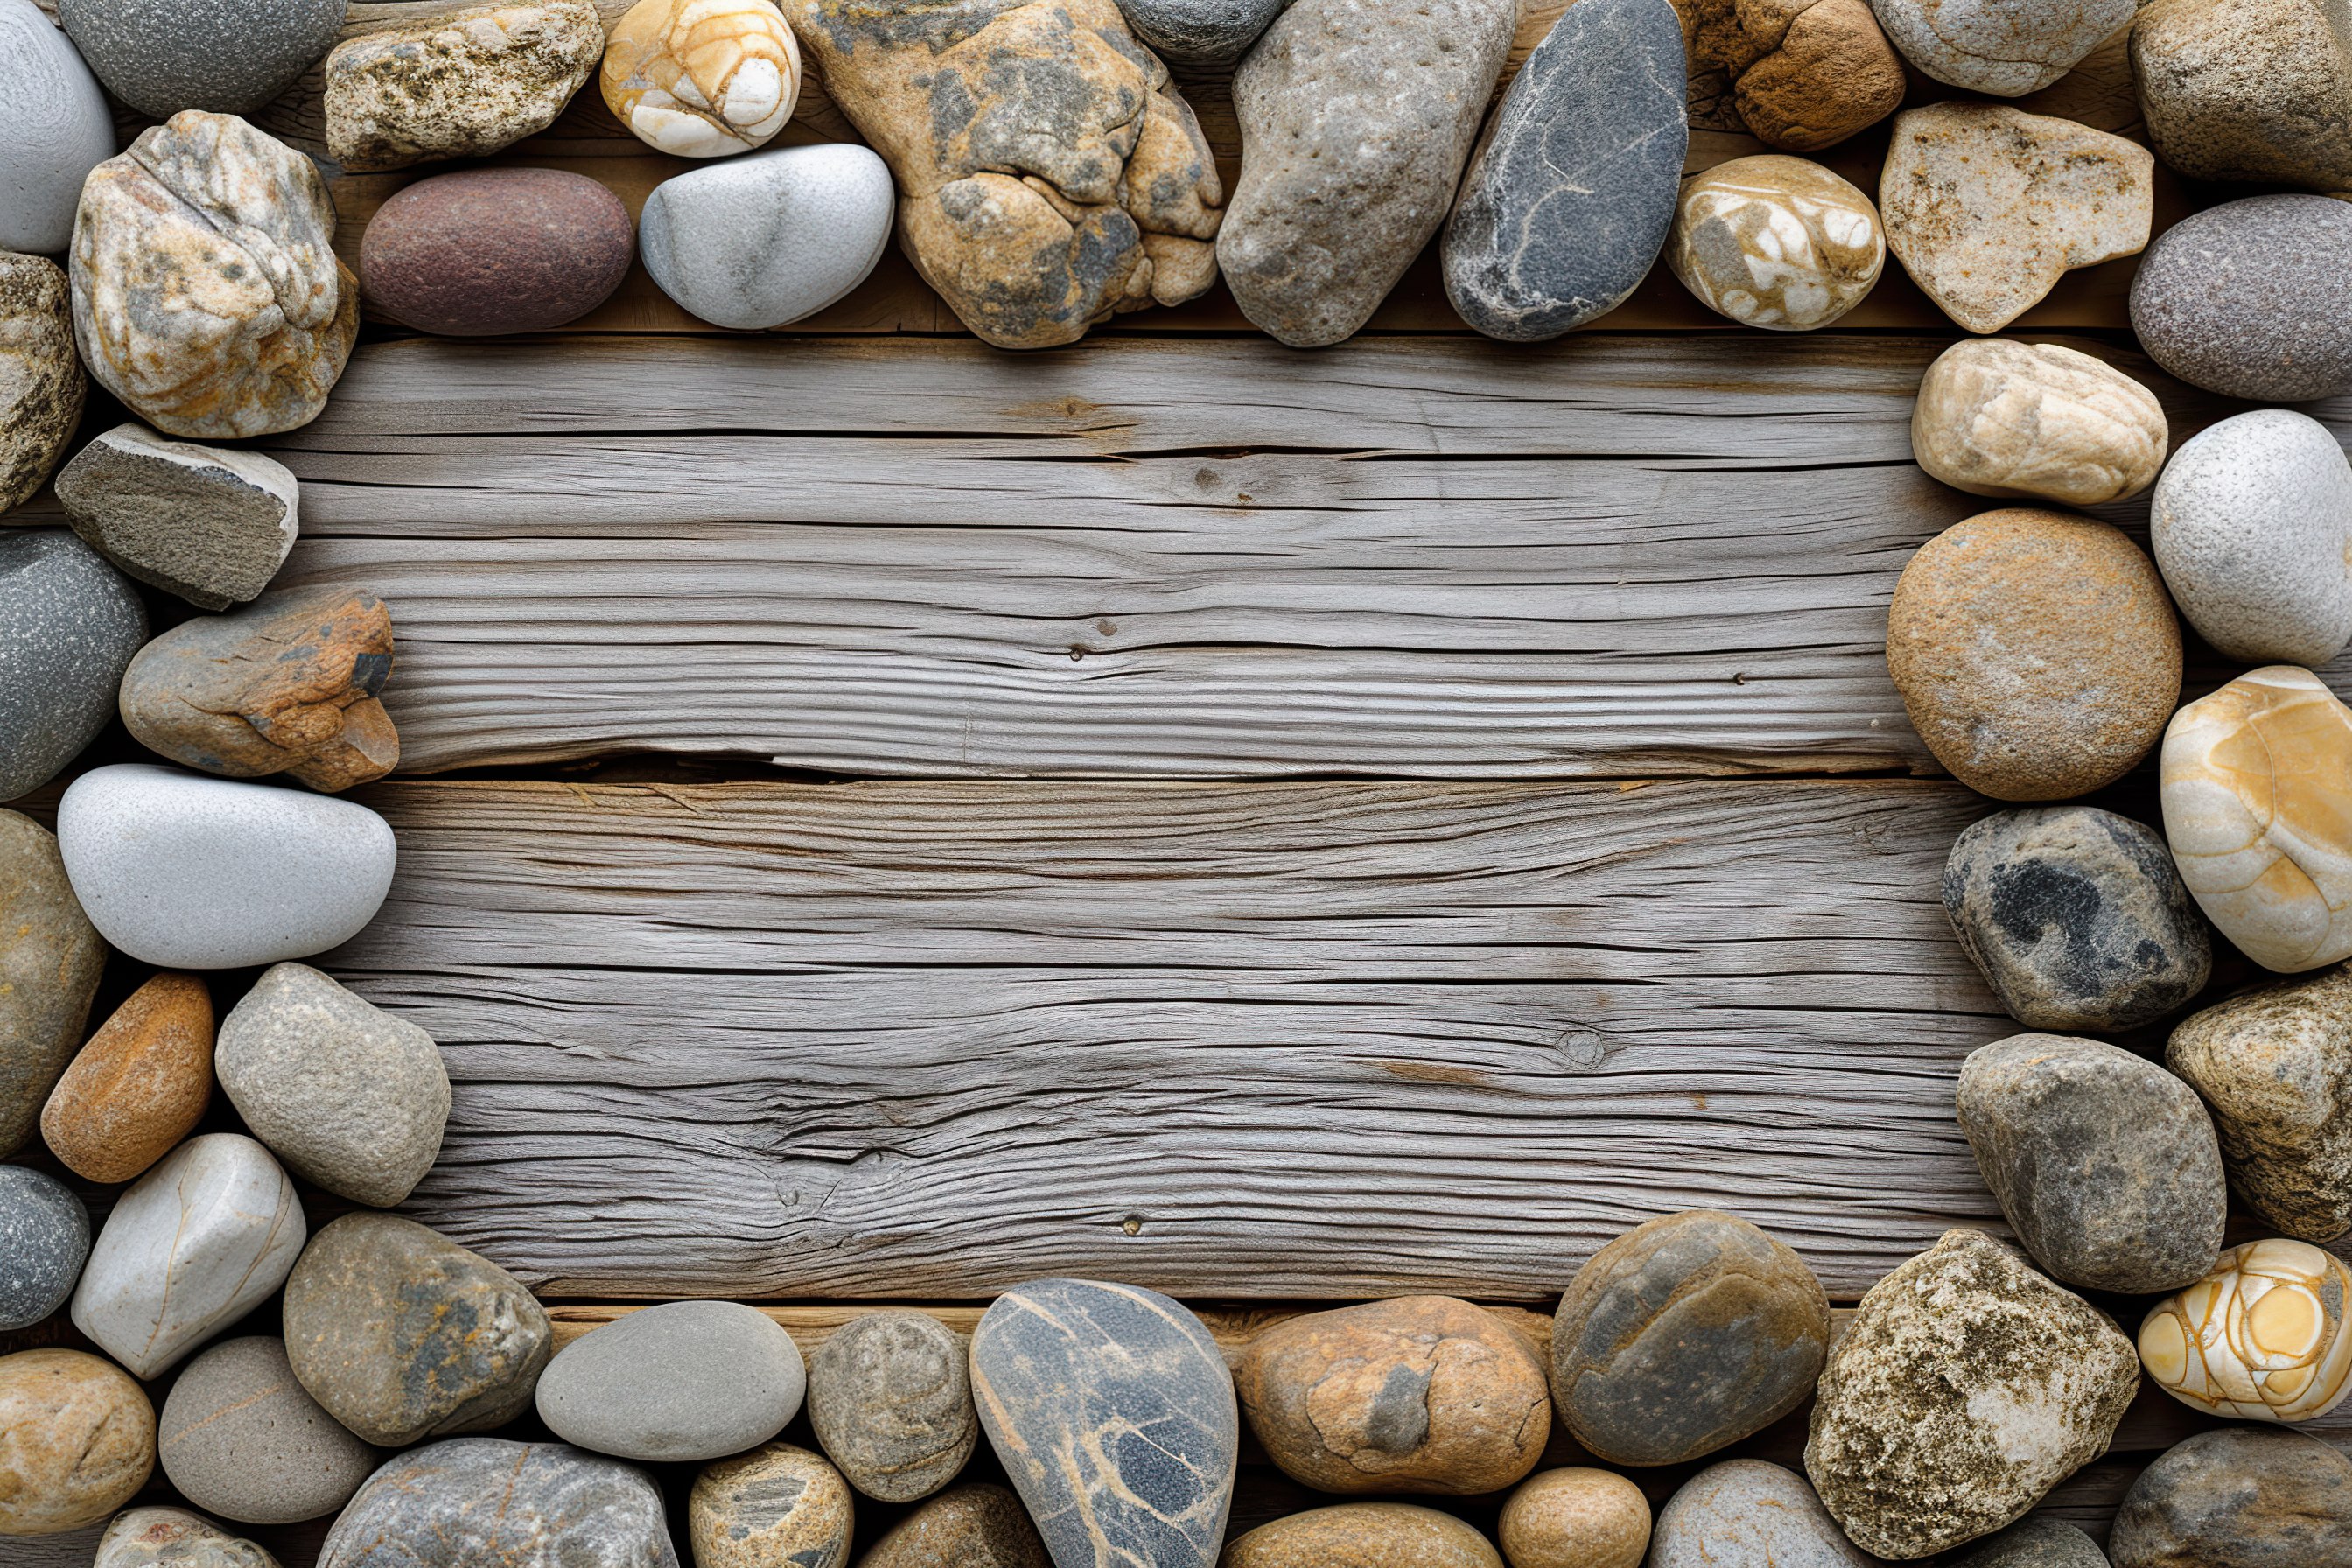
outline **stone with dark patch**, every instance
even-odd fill
[[[338,1518],[320,1548],[318,1568],[677,1568],[660,1490],[646,1475],[630,1466],[562,1445],[469,1437],[430,1445],[402,1455],[377,1469]]]
[[[1053,1568],[1041,1539],[1018,1498],[1001,1486],[979,1484],[958,1487],[937,1496],[912,1511],[877,1543],[863,1559],[859,1568]]]
[[[289,88],[333,46],[346,18],[346,0],[58,0],[58,13],[64,28],[90,67],[113,93],[148,116],[162,120],[189,109],[245,115],[261,109]]]
[[[1229,66],[1240,59],[1291,0],[1119,0],[1120,7],[1136,34],[1165,59],[1185,67]]]
[[[2277,194],[2232,201],[2193,214],[2156,238],[2140,265],[2130,295],[2131,322],[2146,352],[2168,373],[2207,391],[2256,402],[2302,402],[2333,396],[2352,388],[2352,204],[2319,195]]]
[[[145,1507],[126,1510],[110,1522],[100,1539],[90,1568],[279,1568],[275,1558],[260,1545],[224,1531],[198,1514],[170,1507]]]
[[[838,1472],[819,1454],[790,1444],[771,1443],[751,1452],[709,1465],[696,1477],[688,1503],[688,1537],[696,1568],[846,1568],[852,1545],[855,1495]]]
[[[0,531],[0,801],[15,799],[49,781],[95,739],[114,713],[117,688],[148,631],[144,606],[129,582],[79,538],[60,529]],[[14,1145],[0,1135],[0,1148]]]
[[[2198,1434],[2169,1449],[2141,1473],[2126,1496],[2112,1528],[2107,1550],[2115,1568],[2310,1568],[2352,1563],[2352,1460],[2329,1445],[2302,1433],[2231,1426]]]
[[[857,1490],[884,1502],[908,1502],[930,1496],[951,1482],[968,1460],[979,1438],[978,1415],[971,1396],[967,1341],[929,1314],[911,1310],[888,1310],[860,1317],[835,1331],[809,1361],[806,1400],[813,1430],[828,1456]]]
[[[385,202],[370,220],[361,244],[359,277],[369,310],[425,332],[466,337],[550,331],[573,321],[604,303],[625,278],[635,255],[635,226],[620,199],[603,184],[580,174],[542,168],[481,168],[438,175],[407,185]]]
[[[47,1173],[16,1165],[0,1165],[0,1331],[13,1331],[38,1323],[58,1310],[70,1297],[90,1249],[91,1233],[87,1209],[68,1187]]]
[[[2110,1568],[2107,1559],[2096,1542],[2081,1530],[2063,1521],[2039,1516],[2025,1520],[1975,1547],[1953,1564],[1951,1568]]]

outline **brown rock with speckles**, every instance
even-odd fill
[[[1751,132],[1772,147],[1809,153],[1834,145],[1895,112],[1906,89],[1902,61],[1864,0],[1675,0],[1696,69],[1723,69],[1733,80],[1735,106]]]
[[[155,1426],[152,1408],[140,1386],[121,1369],[97,1356],[68,1350],[35,1350],[0,1358],[0,1537],[46,1535],[82,1529],[104,1519],[143,1487],[155,1463]]]
[[[24,503],[48,479],[76,433],[86,397],[86,380],[75,345],[68,276],[55,262],[37,257],[0,250],[0,514]]]
[[[206,984],[194,975],[166,973],[152,976],[125,1001],[82,1048],[54,1089],[40,1116],[43,1140],[62,1163],[86,1180],[102,1184],[130,1183],[193,1132],[211,1100],[215,1016]]]
[[[605,32],[592,0],[521,0],[424,16],[399,26],[347,40],[334,47],[324,67],[323,102],[329,152],[349,173],[392,170],[430,159],[488,156],[551,125],[596,68],[605,47]]]
[[[1001,1486],[978,1484],[954,1488],[922,1504],[880,1540],[863,1560],[858,1568],[1053,1568],[1043,1542],[1016,1495]]]
[[[2290,1236],[2315,1243],[2332,1242],[2352,1227],[2352,968],[2340,966],[2313,977],[2258,987],[2197,1013],[2175,1027],[2167,1048],[2166,1064],[2196,1089],[2210,1110],[2231,1185],[2265,1218]]]
[[[854,1493],[839,1473],[818,1454],[786,1443],[771,1443],[751,1453],[709,1464],[697,1477],[688,1499],[688,1535],[695,1568],[845,1568],[849,1559],[854,1519]]]
[[[1642,1489],[1624,1475],[1595,1468],[1573,1467],[1540,1472],[1521,1484],[1507,1502],[1497,1522],[1498,1541],[1512,1568],[1641,1568],[1652,1534],[1653,1514]]]
[[[1339,1505],[1297,1513],[1249,1531],[1227,1546],[1219,1568],[1503,1568],[1503,1561],[1476,1529],[1447,1514],[1414,1505],[1374,1502]]]

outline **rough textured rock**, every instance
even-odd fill
[[[1518,19],[1516,0],[1432,0],[1413,7],[1361,5],[1348,0],[1296,0],[1267,30],[1234,77],[1234,97],[1244,141],[1243,167],[1217,247],[1217,260],[1242,311],[1254,323],[1291,347],[1323,346],[1344,340],[1362,327],[1446,218]],[[1470,272],[1489,247],[1504,246],[1490,197],[1461,219],[1460,267]],[[1543,92],[1510,116],[1515,130],[1501,156],[1510,167],[1542,153],[1528,143]]]
[[[14,1153],[32,1136],[41,1108],[77,1048],[101,973],[107,951],[69,885],[58,843],[48,831],[17,812],[0,810],[0,929],[12,936],[0,949],[0,1154]]]
[[[2003,97],[2020,97],[2050,85],[2133,20],[2138,0],[1872,0],[1878,20],[1897,48],[1925,75],[1963,89]]]
[[[1708,308],[1743,324],[1777,331],[1808,331],[1829,325],[1866,298],[1883,270],[1886,247],[1875,208],[1864,193],[1817,163],[1786,155],[1769,154],[1733,160],[1695,175],[1683,184],[1664,255],[1675,275]]]
[[[2055,1032],[2123,1030],[2151,1023],[2201,992],[2211,969],[2210,937],[2160,837],[2139,823],[2095,807],[2018,808],[1984,818],[1966,828],[1953,847],[1942,880],[1943,905],[1961,944],[2012,1016],[2033,1029]]]
[[[113,713],[115,689],[148,629],[144,607],[131,584],[74,535],[60,530],[0,531],[0,800],[15,799],[49,781],[95,739]]]
[[[1484,333],[1509,341],[1549,340],[1604,315],[1628,299],[1656,260],[1676,215],[1676,190],[1686,152],[1686,78],[1679,20],[1669,0],[1584,0],[1562,15],[1515,78],[1465,175],[1445,235],[1443,257],[1447,295],[1465,321]]]
[[[1481,1308],[1450,1298],[1423,1295],[1302,1315],[1268,1328],[1249,1343],[1234,1372],[1238,1397],[1251,1430],[1272,1460],[1294,1479],[1328,1492],[1424,1492],[1472,1495],[1502,1490],[1524,1478],[1540,1458],[1551,1426],[1544,1365],[1521,1333]]]
[[[75,1326],[138,1377],[152,1378],[254,1310],[277,1291],[302,1250],[307,1231],[302,1209],[290,1180],[261,1144],[239,1133],[203,1133],[181,1145],[121,1196],[104,1224],[72,1300],[70,1316]]]
[[[2182,614],[2216,649],[2234,661],[2319,667],[2352,642],[2352,465],[2328,428],[2305,414],[2265,408],[2222,420],[2186,442],[2166,468],[2153,498],[2149,528],[2153,554]]]
[[[2234,1427],[2199,1433],[2167,1451],[2137,1479],[2116,1516],[2107,1548],[2115,1568],[2315,1568],[2319,1563],[2352,1562],[2352,1461],[2323,1441],[2299,1434]]]
[[[77,336],[91,375],[147,421],[170,435],[204,439],[257,437],[293,429],[315,418],[346,364],[358,327],[358,290],[331,249],[336,213],[323,179],[310,160],[233,116],[187,110],[142,133],[127,152],[94,168],[83,188],[71,257],[72,305]]]
[[[831,1460],[857,1490],[884,1502],[908,1502],[938,1493],[961,1471],[978,1441],[979,1425],[970,1381],[968,1342],[928,1313],[891,1310],[859,1318],[835,1331],[808,1361],[807,1407],[814,1435]]]
[[[151,977],[121,1005],[73,1058],[41,1110],[43,1141],[68,1169],[89,1181],[110,1184],[132,1181],[194,1131],[211,1101],[215,1014],[205,984],[193,975],[165,973]]]
[[[2130,300],[2131,322],[2146,352],[2171,374],[2206,390],[2250,401],[2301,403],[2352,391],[2352,270],[2343,261],[2352,244],[2352,204],[2314,195],[2268,195],[2230,202],[2190,215],[2158,237],[2135,277]]]
[[[1194,67],[1229,66],[1238,61],[1291,0],[1119,0],[1120,9],[1137,36],[1169,63]]]
[[[517,0],[419,18],[337,45],[326,62],[322,96],[330,154],[350,173],[392,170],[431,159],[488,156],[550,126],[601,62],[606,40],[604,26],[593,0]]]
[[[0,120],[11,132],[0,150],[0,252],[26,252],[44,257],[62,254],[68,245],[82,181],[90,169],[118,150],[111,117],[100,84],[65,35],[29,0],[0,0]],[[0,511],[9,506],[7,482],[0,476]]]
[[[2029,114],[2003,105],[1952,102],[1909,110],[1897,117],[1881,181],[1879,204],[1889,245],[1919,287],[1961,327],[1979,334],[1998,331],[2041,300],[2068,270],[2137,254],[2148,245],[2153,216],[2153,157],[2143,146],[2070,121]]]
[[[2197,1090],[2211,1113],[2231,1184],[2262,1216],[2287,1234],[2312,1242],[2332,1242],[2352,1227],[2352,973],[2339,967],[2308,979],[2273,984],[2241,994],[2190,1016],[2173,1030],[2166,1053],[2167,1065]]]
[[[854,1499],[850,1487],[821,1456],[793,1445],[772,1443],[753,1452],[707,1466],[696,1478],[688,1503],[688,1537],[696,1568],[771,1568],[781,1563],[798,1568],[847,1568],[853,1537]]]
[[[773,1438],[799,1412],[807,1381],[801,1352],[785,1329],[754,1309],[730,1301],[688,1300],[635,1310],[577,1340],[552,1359],[536,1387],[540,1416],[557,1436],[579,1447],[627,1458],[652,1461],[698,1461],[742,1453]]]
[[[348,1214],[321,1229],[288,1278],[283,1312],[286,1348],[296,1377],[314,1399],[361,1438],[385,1447],[496,1427],[526,1411],[551,1352],[551,1325],[535,1299],[504,1269],[416,1223],[381,1213]]]
[[[1659,1512],[1648,1568],[1868,1568],[1877,1562],[1850,1542],[1803,1478],[1781,1467],[1760,1460],[1737,1459],[1712,1466],[1684,1484]]]
[[[2299,185],[2326,194],[2352,189],[2352,14],[2337,0],[2156,0],[2142,8],[2129,41],[2133,73],[2149,135],[2164,163],[2195,180]]]
[[[2154,483],[2165,462],[2168,438],[2168,416],[2157,396],[2142,384],[2090,355],[2056,344],[2028,344],[2008,340],[1969,340],[1956,344],[1933,362],[1921,385],[1910,429],[1915,458],[1929,475],[1965,492],[1996,498],[2040,498],[2079,508],[2127,499]]]
[[[821,70],[829,94],[898,177],[900,242],[918,269],[974,332],[997,347],[1033,348],[1073,342],[1118,310],[1186,302],[1214,282],[1223,191],[1207,142],[1162,65],[1132,37],[1112,0],[949,0],[919,7],[856,0],[787,0],[786,16]],[[1047,74],[1027,68],[1040,56],[1066,63]]]
[[[2034,1517],[2020,1522],[1980,1544],[1957,1562],[1953,1568],[2109,1568],[2108,1560],[2094,1540],[2072,1524],[2046,1517]]]
[[[146,764],[118,764],[83,773],[58,804],[58,843],[76,891],[99,931],[127,954],[161,966],[206,970],[265,964],[324,952],[357,934],[379,910],[389,888],[396,850],[391,828],[377,814],[353,804],[275,787],[194,776]]]
[[[41,1322],[63,1306],[71,1294],[92,1244],[88,1214],[79,1199],[61,1182],[44,1172],[19,1165],[0,1165],[0,1331],[13,1331]]]
[[[647,199],[640,221],[640,246],[647,270],[663,291],[687,311],[715,325],[755,331],[800,321],[840,300],[868,277],[887,247],[896,212],[895,188],[887,165],[867,147],[841,143],[779,148],[698,168],[661,183]]]
[[[268,585],[296,540],[299,488],[291,471],[261,453],[175,442],[157,436],[137,424],[126,422],[86,445],[57,477],[57,492],[80,537],[122,572],[205,609],[218,610],[251,600]]]
[[[1899,108],[1906,88],[1903,64],[1872,13],[1868,0],[1780,0],[1766,6],[1735,0],[1675,0],[1683,17],[1689,57],[1701,69],[1724,71],[1732,82],[1735,108],[1751,132],[1769,145],[1800,153],[1826,149],[1876,123]]]
[[[69,284],[63,269],[45,258],[0,250],[0,514],[20,505],[47,482],[77,430],[86,396],[86,381],[74,342]],[[9,10],[0,8],[0,30],[8,26]],[[0,0],[1,7],[25,0]],[[0,215],[9,210],[0,200]]]
[[[610,189],[581,174],[544,168],[479,168],[433,176],[403,188],[382,205],[367,226],[361,250],[361,278],[369,311],[423,331],[465,337],[551,331],[588,314],[604,302],[625,279],[635,253],[635,228],[626,207]]]
[[[1021,1502],[1012,1492],[994,1485],[971,1485],[954,1488],[922,1504],[883,1537],[863,1558],[858,1568],[1053,1568],[1044,1545]]]
[[[283,962],[268,970],[223,1021],[214,1062],[222,1087],[249,1129],[306,1181],[356,1202],[386,1208],[404,1201],[436,1158],[452,1100],[449,1081],[436,1044],[423,1027],[377,1008],[313,967]]]
[[[328,1532],[318,1560],[319,1568],[677,1568],[659,1488],[633,1467],[561,1445],[468,1437],[424,1447],[390,1460],[373,1474]]]
[[[1999,800],[2062,800],[2104,786],[2125,773],[2156,744],[2179,697],[2181,666],[2180,634],[2154,563],[2118,530],[2087,518],[2022,507],[1984,513],[1946,530],[1915,554],[1898,582],[1890,609],[1886,659],[1912,723],[1937,761],[1963,783]]]
[[[1364,1502],[1308,1510],[1280,1519],[1240,1535],[1225,1551],[1220,1568],[1504,1568],[1501,1557],[1475,1529],[1454,1517],[1425,1508],[1391,1502]]]
[[[152,641],[131,661],[122,679],[118,709],[134,739],[164,757],[220,775],[245,779],[283,772],[314,789],[331,793],[383,776],[398,763],[398,734],[378,697],[394,663],[390,611],[373,595],[333,584],[272,592],[234,614],[189,620]]]
[[[2285,973],[2318,968],[2352,956],[2352,826],[2342,811],[2342,781],[2352,765],[2352,713],[2308,670],[2273,665],[2252,671],[2179,710],[2165,735],[2160,784],[2166,836],[2184,882],[2215,927],[2255,963]]]
[[[1748,1436],[1796,1407],[1811,1390],[1827,1346],[1830,1319],[1824,1290],[1795,1253],[1744,1219],[1702,1209],[1654,1219],[1611,1242],[1583,1266],[1562,1296],[1552,1332],[1550,1383],[1557,1414],[1579,1442],[1606,1461],[1644,1465],[1685,1462]]]
[[[756,149],[773,138],[790,120],[801,84],[799,43],[772,0],[639,0],[613,28],[602,68],[601,92],[615,118],[644,142],[667,154],[696,158],[726,156]]]
[[[1579,1467],[1542,1471],[1521,1484],[1505,1504],[1497,1524],[1497,1539],[1511,1568],[1641,1568],[1652,1533],[1652,1513],[1646,1499],[1638,1485],[1614,1471]]]
[[[2036,1274],[2009,1247],[1978,1232],[1954,1229],[1928,1251],[1902,1264],[1866,1294],[1846,1335],[1832,1348],[1821,1382],[1805,1455],[1805,1467],[1826,1508],[1856,1544],[1879,1556],[1907,1560],[1960,1545],[2016,1521],[2060,1481],[2105,1451],[2137,1386],[2137,1359],[2131,1343],[2102,1312]]]
[[[131,1499],[146,1482],[154,1462],[154,1420],[149,1399],[128,1374],[98,1356],[51,1348],[0,1357],[0,1537],[60,1533],[94,1525]]]
[[[2188,1405],[2224,1418],[2294,1422],[2316,1420],[2341,1401],[2352,1378],[2352,1273],[2336,1257],[2303,1241],[2272,1237],[2223,1252],[2211,1271],[2188,1289],[2158,1304],[2143,1321],[2137,1340],[2142,1363],[2157,1384]]]
[[[279,1568],[275,1558],[255,1542],[233,1535],[195,1513],[167,1507],[149,1507],[127,1510],[114,1518],[101,1537],[91,1568]]]
[[[295,1378],[281,1339],[260,1335],[216,1343],[190,1361],[172,1385],[158,1425],[158,1459],[172,1484],[189,1502],[215,1515],[243,1523],[280,1524],[323,1517],[343,1507],[376,1466],[377,1454],[312,1400]]]
[[[148,116],[161,120],[189,110],[243,115],[261,109],[289,88],[331,47],[346,18],[344,0],[58,0],[58,12],[66,31],[96,74],[114,94]]]
[[[1239,1417],[1231,1373],[1212,1335],[1185,1307],[1146,1289],[1073,1279],[1044,1279],[1015,1287],[992,1303],[973,1336],[972,1384],[985,1433],[1055,1558],[1064,1562],[1117,1561],[1121,1553],[1160,1568],[1210,1568],[1216,1563],[1231,1507],[1238,1458]]]

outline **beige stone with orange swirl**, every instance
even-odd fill
[[[601,91],[613,112],[635,135],[663,153],[695,158],[723,156],[759,148],[775,136],[792,117],[802,77],[799,46],[791,26],[771,0],[641,0],[611,30],[601,72]]]
[[[2153,1308],[2139,1330],[2138,1347],[2144,1368],[2162,1388],[2187,1405],[2221,1416],[2286,1423],[2315,1419],[2342,1400],[2352,1379],[2352,1332],[2347,1332],[2347,1308],[2352,1308],[2352,1273],[2335,1257],[2305,1242],[2273,1237],[2225,1251],[2208,1277]]]

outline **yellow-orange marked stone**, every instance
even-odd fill
[[[2273,1237],[2225,1251],[2210,1276],[2153,1308],[2140,1329],[2138,1347],[2143,1366],[2158,1384],[2187,1405],[2221,1416],[2282,1422],[2305,1422],[2323,1415],[2342,1399],[2352,1378],[2352,1333],[2346,1332],[2347,1306],[2352,1306],[2352,1272],[2332,1255],[2305,1242]]]

